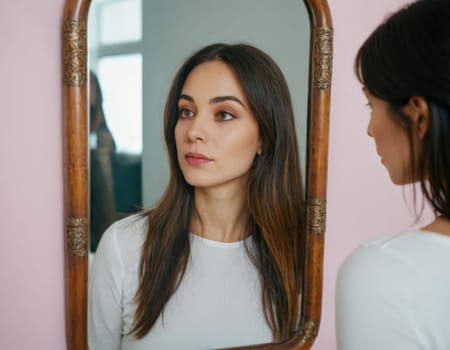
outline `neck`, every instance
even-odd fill
[[[195,196],[194,200],[195,206],[195,212],[191,221],[191,232],[208,239],[224,242],[232,242],[241,240],[246,237],[247,226],[249,215],[245,199],[245,191],[224,192],[200,189],[195,189]]]
[[[438,216],[435,220],[428,225],[422,228],[424,230],[449,236],[450,236],[450,220],[444,217],[440,216]]]

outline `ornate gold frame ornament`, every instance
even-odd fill
[[[326,199],[312,199],[308,205],[308,214],[309,230],[314,234],[323,235],[325,234],[326,216]]]
[[[66,239],[67,249],[70,256],[77,257],[83,257],[87,256],[88,252],[88,218],[75,218],[71,217],[66,220]]]
[[[303,338],[306,342],[310,342],[312,343],[317,336],[318,335],[319,327],[319,323],[311,321],[308,321],[300,326],[298,331],[297,332],[297,336]]]
[[[87,78],[87,21],[83,20],[67,19],[63,25],[63,52],[64,82],[66,85],[73,86],[78,86],[86,84]]]
[[[314,84],[315,88],[320,89],[329,89],[331,85],[332,69],[332,62],[333,40],[333,29],[329,27],[325,26],[318,28],[316,33],[314,37]]]

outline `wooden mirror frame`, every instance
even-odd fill
[[[88,141],[88,103],[87,20],[90,0],[66,0],[63,17],[63,118],[64,140],[65,266],[66,325],[67,350],[87,350],[87,302],[89,222]],[[309,14],[311,31],[310,36],[309,83],[307,135],[306,184],[305,189],[307,205],[307,235],[302,297],[302,310],[299,328],[292,338],[282,343],[240,347],[233,349],[310,349],[318,333],[321,316],[324,242],[325,229],[328,144],[333,32],[330,11],[326,0],[303,0]]]

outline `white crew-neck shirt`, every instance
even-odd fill
[[[190,235],[191,253],[186,272],[179,287],[166,305],[164,311],[148,334],[138,341],[129,333],[134,318],[135,304],[133,300],[138,286],[138,273],[140,256],[146,233],[145,219],[133,216],[113,224],[104,234],[97,250],[89,276],[88,338],[90,350],[105,350],[192,349],[198,350],[269,342],[273,341],[272,333],[264,317],[262,306],[260,278],[256,268],[249,258],[243,241],[226,243],[209,240],[193,234]],[[247,238],[247,245],[251,245],[251,238]]]
[[[426,231],[411,231],[367,242],[345,260],[338,275],[336,291],[336,320],[337,342],[338,350],[379,350],[384,349],[407,350],[450,350],[450,237]]]

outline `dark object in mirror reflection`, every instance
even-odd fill
[[[142,206],[142,179],[141,172],[142,166],[141,155],[122,153],[103,154],[97,149],[91,149],[90,154],[90,213],[90,228],[91,232],[90,239],[90,251],[95,252],[101,237],[106,228],[115,221],[141,210]],[[107,161],[111,161],[111,170],[109,173],[105,165],[105,157]]]

